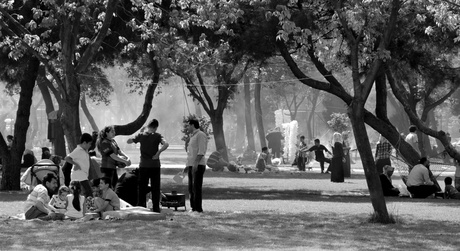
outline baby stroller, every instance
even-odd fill
[[[57,178],[58,188],[64,180],[64,176],[60,166],[56,164],[52,161],[48,159],[44,159],[39,161],[27,169],[24,173],[21,178],[21,182],[25,183],[28,187],[29,190],[33,190],[35,186],[42,183],[43,178],[47,173],[51,172],[55,174]]]

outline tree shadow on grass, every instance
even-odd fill
[[[334,191],[299,189],[296,190],[268,189],[259,188],[255,186],[253,187],[244,186],[236,187],[209,187],[203,186],[203,192],[206,200],[284,200],[322,202],[361,203],[369,204],[370,200],[368,189],[354,189],[350,190]],[[405,203],[420,203],[431,204],[435,206],[444,206],[458,208],[460,200],[453,200],[437,198],[438,199],[416,199],[408,197],[385,197],[386,203],[396,202]],[[162,191],[173,191],[173,190],[185,193],[188,189],[186,184],[181,185],[173,183],[162,183]]]
[[[43,249],[74,249],[97,250],[107,249],[122,250],[146,250],[154,248],[161,250],[454,250],[459,246],[456,236],[458,225],[447,222],[425,221],[423,220],[406,224],[394,224],[386,225],[366,223],[366,215],[359,216],[325,213],[303,213],[283,214],[257,211],[259,212],[241,212],[233,213],[225,212],[207,213],[199,216],[185,213],[176,214],[166,221],[160,221],[153,223],[146,221],[96,221],[85,223],[63,222],[33,222],[4,220],[0,226],[3,238],[3,249],[26,249],[39,247]],[[29,238],[16,238],[26,232]]]

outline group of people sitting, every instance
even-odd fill
[[[411,169],[406,179],[404,176],[403,180],[407,187],[407,189],[413,198],[423,198],[434,197],[437,192],[443,192],[436,179],[430,171],[429,169],[430,165],[430,161],[426,157],[422,157],[417,165],[416,165]],[[383,171],[380,175],[380,179],[384,196],[399,196],[401,192],[400,190],[392,185],[392,180],[391,178],[395,168],[389,165],[383,166]],[[460,184],[455,184],[456,187],[452,186],[452,177],[446,177],[444,180],[445,185],[444,194],[444,198],[451,199],[460,199],[460,194],[458,190]],[[458,170],[459,163],[456,163]]]
[[[77,220],[77,219],[88,220],[93,219],[95,214],[98,217],[102,216],[102,213],[108,211],[115,211],[120,209],[120,200],[114,191],[110,187],[110,178],[104,177],[92,183],[92,195],[84,197],[79,181],[72,181],[69,187],[62,185],[55,193],[58,186],[58,180],[55,174],[50,172],[43,177],[42,183],[37,185],[28,196],[24,206],[25,219],[37,219],[46,221],[51,220],[62,220],[66,219]],[[93,215],[88,213],[93,213]]]
[[[236,161],[227,161],[222,157],[223,149],[221,148],[216,151],[212,152],[210,156],[208,157],[206,165],[212,169],[212,171],[218,171],[241,172],[246,172],[244,173],[253,172],[260,172],[279,171],[275,164],[280,164],[276,160],[278,159],[273,159],[267,147],[262,147],[261,152],[257,156],[255,166],[253,167],[247,165],[243,165],[241,156],[237,157]]]
[[[59,184],[55,173],[50,172],[45,175],[39,184],[35,186],[27,199],[25,209],[25,219],[59,220],[66,218],[74,219],[86,217],[88,212],[94,213],[101,216],[104,211],[120,210],[120,200],[111,187],[112,178],[105,176],[101,178],[90,179],[89,173],[92,161],[88,152],[93,142],[93,136],[87,133],[83,133],[80,139],[80,144],[70,153],[65,157],[65,161],[73,165],[68,182],[65,177],[63,184],[69,184],[69,187],[64,185],[59,188],[56,195],[56,190]],[[88,214],[92,218],[94,215]]]

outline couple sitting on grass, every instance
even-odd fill
[[[99,187],[103,194],[99,195],[99,190],[97,186],[93,186],[93,197],[86,198],[82,195],[80,195],[81,191],[80,183],[76,181],[72,181],[69,188],[65,186],[60,187],[56,196],[54,193],[58,185],[56,176],[52,173],[48,173],[43,179],[42,184],[37,185],[28,196],[25,205],[25,219],[56,220],[70,219],[75,220],[79,219],[86,220],[93,218],[91,215],[87,215],[87,213],[96,213],[100,214],[106,211],[120,210],[120,200],[110,187],[110,179],[105,177],[101,178]]]
[[[272,162],[271,156],[269,152],[267,147],[263,147],[261,153],[257,157],[255,168],[255,171],[253,168],[246,166],[242,164],[242,157],[238,157],[236,163],[232,161],[228,163],[222,156],[223,149],[221,148],[211,154],[208,159],[206,163],[208,167],[212,168],[212,171],[219,171],[242,172],[246,172],[246,173],[254,171],[260,172],[273,171],[278,171],[278,168],[273,165]]]

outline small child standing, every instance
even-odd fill
[[[68,201],[67,196],[70,192],[70,189],[66,186],[61,186],[58,191],[58,194],[53,195],[50,201],[49,202],[49,206],[54,209],[55,209],[55,213],[64,214],[66,213],[68,205]]]
[[[450,177],[446,177],[444,181],[445,183],[445,198],[450,199],[460,199],[460,194],[458,190],[454,187],[452,185],[452,178]]]

